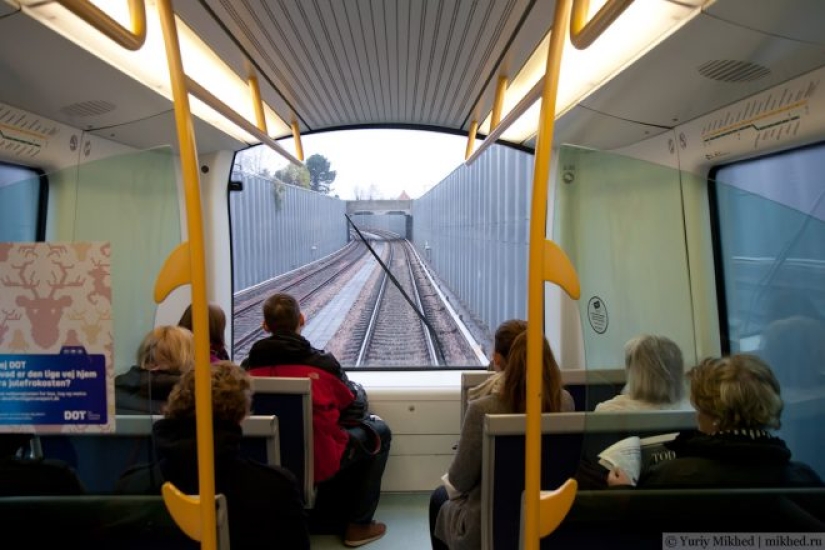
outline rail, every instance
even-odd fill
[[[144,0],[128,0],[132,30],[126,29],[99,8],[87,0],[58,0],[58,3],[93,27],[123,48],[133,51],[139,50],[145,42],[146,36],[146,13]]]
[[[538,550],[541,538],[555,530],[563,520],[572,506],[577,490],[577,483],[571,477],[555,491],[541,493],[541,431],[542,345],[544,322],[544,282],[552,282],[558,285],[574,300],[580,297],[580,283],[575,269],[566,254],[553,242],[546,239],[547,210],[550,157],[552,149],[557,95],[562,53],[565,46],[565,32],[556,32],[566,28],[571,19],[572,4],[576,5],[577,18],[575,29],[586,34],[582,40],[595,40],[630,3],[622,0],[609,0],[598,13],[602,14],[599,22],[591,26],[580,26],[589,6],[589,0],[557,0],[543,83],[533,182],[529,236],[527,330],[527,368],[525,460],[524,528],[523,537],[525,550]],[[620,10],[618,4],[626,4]]]

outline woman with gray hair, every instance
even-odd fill
[[[595,412],[611,412],[655,410],[690,409],[690,403],[684,399],[684,366],[682,353],[678,345],[667,337],[654,335],[640,335],[630,340],[625,346],[625,364],[627,375],[627,384],[621,394],[596,406]]]

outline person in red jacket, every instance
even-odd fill
[[[311,513],[315,532],[344,529],[344,545],[359,546],[381,538],[386,532],[386,525],[373,519],[380,497],[381,481],[390,449],[391,433],[386,423],[366,409],[366,399],[363,390],[349,380],[340,364],[332,354],[314,348],[300,333],[306,321],[296,300],[288,294],[278,293],[268,298],[263,305],[264,328],[271,336],[254,343],[244,364],[252,376],[308,377],[312,380],[314,464],[317,487],[315,507]]]

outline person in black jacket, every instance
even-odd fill
[[[228,510],[230,541],[232,549],[308,549],[310,544],[304,505],[297,480],[288,470],[259,463],[240,455],[241,422],[249,414],[251,401],[251,386],[249,375],[228,360],[212,364],[212,388],[214,427],[215,492],[226,496]],[[122,494],[160,494],[162,483],[169,481],[186,494],[198,494],[198,475],[196,439],[194,370],[183,373],[178,384],[170,394],[163,418],[154,424],[153,431],[159,457],[158,463],[133,468],[124,473],[117,485],[116,492]]]
[[[305,318],[296,299],[287,293],[275,293],[263,303],[263,329],[271,335],[254,343],[247,358],[242,364],[254,376],[271,376],[287,367],[312,367],[328,372],[340,380],[353,395],[334,415],[325,414],[328,402],[315,408],[313,421],[316,438],[321,432],[335,434],[335,442],[327,450],[337,450],[337,457],[331,452],[322,453],[316,442],[315,459],[316,473],[320,465],[334,461],[334,475],[317,484],[316,500],[310,520],[313,531],[320,534],[343,532],[344,545],[349,546],[360,546],[379,539],[386,533],[386,524],[373,520],[380,498],[381,482],[391,446],[391,430],[383,419],[371,413],[366,393],[362,386],[349,380],[343,368],[333,354],[314,348],[301,332],[305,324]],[[323,392],[313,381],[313,405]]]
[[[128,371],[115,377],[115,401],[117,414],[161,414],[167,399],[182,373],[190,370],[194,364],[194,347],[193,334],[188,329],[178,326],[158,326],[146,334],[138,349],[137,356],[137,364]]]
[[[72,469],[64,461],[49,459],[33,459],[25,456],[31,438],[31,434],[17,433],[5,433],[0,435],[0,496],[37,496],[60,495],[67,496],[84,494],[85,490],[80,480]]]
[[[689,371],[691,401],[697,412],[697,430],[680,433],[674,441],[665,444],[668,455],[642,473],[637,486],[645,488],[713,487],[792,487],[823,486],[823,481],[809,466],[791,460],[791,453],[784,441],[769,432],[780,427],[780,417],[783,407],[779,383],[768,365],[755,355],[737,354],[728,357],[706,360]],[[607,473],[607,485],[631,485],[630,479],[623,471],[617,469]]]

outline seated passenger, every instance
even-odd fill
[[[13,433],[0,434],[0,496],[39,496],[60,495],[65,496],[85,494],[84,487],[74,471],[63,461],[48,459],[35,459],[27,458],[28,445],[31,438],[31,434]]]
[[[187,372],[194,364],[194,345],[192,333],[186,328],[175,326],[158,326],[148,333],[140,344],[137,355],[138,364],[126,372],[115,377],[115,401],[117,414],[161,414],[167,399],[182,373]]]
[[[504,380],[498,392],[470,402],[466,413],[456,454],[445,479],[450,485],[437,488],[431,496],[430,507],[430,531],[434,549],[479,549],[481,542],[481,469],[483,422],[486,414],[524,413],[526,405],[527,335],[526,331],[518,335],[513,342],[504,371]],[[546,337],[543,341],[543,370],[542,412],[569,412],[574,410],[574,402],[570,394],[562,387],[561,374]]]
[[[300,333],[306,322],[296,300],[291,295],[278,293],[268,298],[263,305],[264,329],[272,335],[253,344],[245,365],[253,376],[309,377],[312,381],[314,456],[314,474],[318,489],[311,519],[318,531],[343,530],[344,545],[359,546],[381,538],[386,530],[385,524],[372,520],[380,498],[381,481],[390,449],[391,433],[385,422],[369,412],[363,388],[349,381],[344,370],[333,355],[314,348]]]
[[[682,353],[677,344],[664,336],[642,335],[628,341],[625,347],[625,362],[627,382],[621,394],[597,405],[595,412],[611,412],[653,410],[690,409],[690,403],[683,398],[685,377]]]
[[[210,349],[210,361],[213,363],[223,360],[230,360],[225,343],[226,316],[222,308],[216,304],[208,304],[208,318]],[[186,309],[180,319],[178,325],[187,329],[193,332],[192,307],[190,304]]]
[[[719,359],[708,359],[689,371],[691,401],[696,411],[698,431],[681,432],[673,441],[664,444],[673,458],[656,463],[641,474],[638,486],[647,488],[656,487],[773,487],[822,486],[823,482],[811,468],[804,464],[791,461],[791,452],[782,440],[771,435],[768,430],[780,428],[780,417],[783,407],[779,384],[770,368],[755,355],[737,354]],[[607,473],[607,485],[630,485],[629,477],[620,468]]]
[[[496,371],[489,378],[480,384],[468,390],[467,396],[469,401],[497,392],[500,388],[503,377],[503,371],[514,339],[521,333],[526,330],[526,321],[515,319],[511,319],[500,324],[495,333],[494,338],[494,348],[490,365],[490,370]]]
[[[239,451],[242,435],[241,422],[250,413],[251,386],[248,374],[232,362],[222,361],[211,366],[213,408],[215,492],[225,495],[227,501],[230,541],[232,549],[282,548],[287,549],[308,549],[310,545],[303,502],[295,476],[287,470],[259,463],[242,456]],[[157,463],[134,467],[123,474],[116,487],[118,494],[160,494],[163,483],[169,481],[186,494],[198,494],[198,475],[195,410],[195,369],[185,372],[169,397],[163,418],[154,423],[153,431],[159,459]]]

